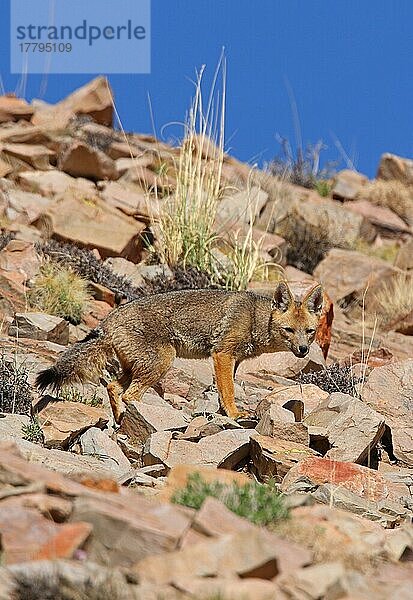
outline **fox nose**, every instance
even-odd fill
[[[308,352],[308,346],[304,345],[300,345],[299,348],[299,353],[303,356],[305,356]]]

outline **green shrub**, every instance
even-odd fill
[[[35,277],[33,286],[28,295],[29,304],[34,309],[63,318],[74,324],[80,323],[82,315],[86,309],[90,297],[87,290],[87,282],[71,269],[56,263],[50,262],[45,262],[42,266],[39,274]]]
[[[42,444],[44,440],[44,436],[37,416],[34,416],[31,420],[28,425],[23,425],[22,428],[23,439],[35,443]]]
[[[209,483],[203,480],[199,473],[193,473],[188,478],[186,487],[176,492],[172,499],[173,502],[196,509],[199,509],[207,497],[213,497],[223,502],[227,508],[239,516],[243,517],[258,525],[265,525],[288,517],[288,511],[283,498],[272,483],[263,485],[253,482],[242,485],[235,484],[227,485],[217,481]]]

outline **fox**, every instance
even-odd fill
[[[60,355],[54,365],[41,371],[37,376],[35,384],[42,394],[49,388],[55,393],[63,385],[76,382],[96,381],[110,361],[116,358],[120,366],[120,375],[106,386],[115,423],[119,424],[125,411],[125,405],[133,401],[140,401],[146,391],[157,384],[169,369],[176,357],[195,359],[212,359],[221,408],[230,418],[237,419],[245,416],[235,404],[234,379],[238,366],[243,361],[266,353],[289,351],[301,358],[306,356],[315,337],[323,306],[323,287],[316,283],[299,302],[295,299],[287,283],[281,280],[275,287],[273,297],[261,295],[252,291],[230,291],[215,289],[185,290],[167,292],[144,297],[119,306],[106,316],[97,327],[89,332],[83,340],[75,343]]]

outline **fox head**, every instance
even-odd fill
[[[286,282],[280,282],[276,287],[272,301],[272,329],[278,340],[281,338],[282,343],[286,350],[292,351],[296,356],[301,358],[307,355],[309,348],[315,337],[317,328],[321,314],[323,303],[323,290],[321,285],[317,285],[310,290],[300,302],[295,300]]]

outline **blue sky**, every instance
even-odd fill
[[[152,0],[152,66],[150,75],[109,75],[118,110],[126,130],[153,132],[147,98],[150,94],[157,134],[161,135],[162,127],[171,122],[183,120],[193,89],[191,82],[197,67],[207,64],[206,84],[213,73],[223,46],[227,60],[226,136],[230,152],[244,161],[268,161],[280,150],[275,135],[287,136],[295,145],[295,133],[288,87],[292,89],[296,100],[304,143],[323,140],[328,147],[324,154],[325,160],[341,158],[334,141],[339,141],[358,169],[372,177],[375,173],[381,152],[391,152],[411,157],[413,153],[413,38],[412,34],[413,4],[410,0],[334,0],[258,0]],[[9,31],[8,0],[0,0],[1,11],[0,28],[1,41],[0,69],[4,86],[8,91],[16,90],[20,76],[10,74],[8,44]],[[54,103],[89,80],[92,75],[49,75],[43,99]],[[40,97],[42,75],[28,75],[26,98]],[[163,132],[166,138],[178,131],[167,127]]]

